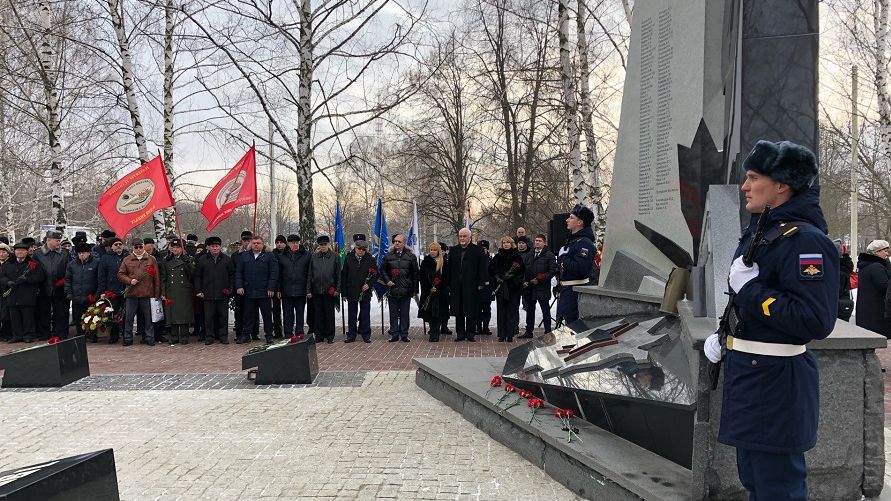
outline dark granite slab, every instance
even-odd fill
[[[41,344],[21,350],[16,351],[0,356],[0,369],[4,369],[4,376],[1,383],[3,388],[30,387],[57,387],[65,385],[90,375],[85,337],[79,336],[64,340],[54,344]]]
[[[318,361],[314,337],[311,336],[303,340],[295,343],[283,343],[271,346],[262,351],[247,354],[242,357],[242,370],[257,367],[255,383],[259,385],[274,384],[311,384],[319,372]]]
[[[543,469],[550,475],[581,496],[590,499],[612,499],[685,500],[690,498],[691,471],[658,455],[580,419],[573,420],[581,440],[567,441],[567,433],[553,413],[553,407],[537,410],[535,420],[530,424],[531,410],[524,404],[505,410],[495,406],[503,391],[490,391],[489,381],[493,375],[500,374],[506,360],[502,358],[417,358],[413,360],[418,367],[417,384],[451,407],[475,425]]]
[[[107,449],[94,452],[0,472],[0,501],[118,501],[119,495],[113,449]]]

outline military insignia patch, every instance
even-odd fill
[[[799,275],[800,279],[807,280],[822,279],[824,274],[824,266],[822,254],[799,254]]]
[[[587,256],[588,254],[588,249],[586,248],[581,248],[579,252],[581,256]]]

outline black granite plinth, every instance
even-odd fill
[[[85,337],[79,336],[63,340],[54,344],[44,344],[13,352],[0,356],[0,368],[5,370],[2,380],[2,388],[31,387],[56,387],[63,386],[90,375]]]
[[[311,384],[318,374],[318,360],[314,338],[310,337],[306,339],[295,343],[286,343],[272,346],[262,351],[244,355],[242,359],[242,370],[257,367],[255,384]]]
[[[94,452],[0,472],[0,501],[116,501],[120,499],[118,488],[113,450],[106,449]]]

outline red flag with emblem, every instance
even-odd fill
[[[205,230],[210,231],[218,224],[230,216],[235,209],[241,206],[256,203],[257,199],[256,166],[256,156],[255,147],[251,146],[249,150],[215,186],[206,197],[201,208],[201,212],[209,222]]]
[[[122,236],[127,234],[130,230],[146,221],[157,211],[175,205],[161,157],[157,156],[117,181],[99,198],[98,209],[107,222],[110,228]]]

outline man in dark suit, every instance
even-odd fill
[[[480,291],[486,286],[488,279],[488,274],[485,264],[485,257],[482,250],[476,245],[471,242],[471,233],[469,229],[463,227],[458,233],[459,244],[451,248],[449,252],[450,307],[456,323],[456,342],[464,340],[475,342],[474,333],[480,307]]]
[[[271,315],[271,300],[277,290],[279,277],[278,260],[271,252],[265,251],[263,238],[255,235],[251,241],[251,246],[249,250],[239,254],[235,274],[235,281],[236,293],[244,298],[244,323],[242,332],[238,333],[236,343],[240,344],[249,341],[254,327],[258,320],[257,313],[258,308],[263,320],[266,344],[273,343],[273,325]]]

